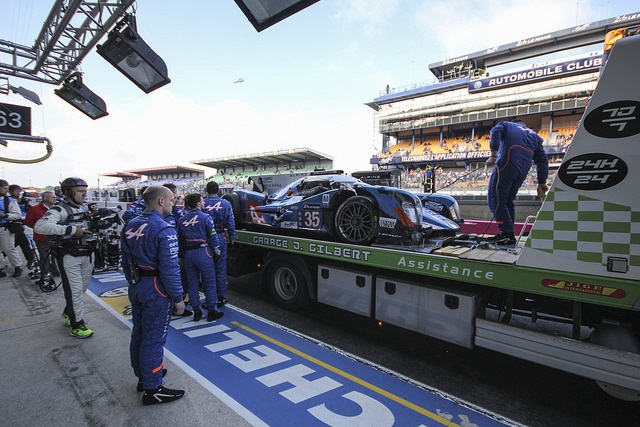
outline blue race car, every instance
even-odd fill
[[[458,203],[454,197],[447,195],[435,193],[420,193],[415,195],[419,198],[422,205],[423,217],[423,223],[430,224],[432,228],[431,237],[456,236],[460,231],[460,225],[463,221],[460,214],[460,209]]]
[[[320,233],[346,243],[368,245],[374,242],[389,241],[413,244],[420,244],[426,235],[433,231],[430,225],[423,223],[422,205],[417,196],[409,192],[395,188],[367,184],[350,176],[338,174],[305,176],[287,185],[277,192],[270,195],[246,190],[237,190],[232,194],[224,196],[233,206],[237,227],[257,230],[269,228],[301,234],[307,232]]]

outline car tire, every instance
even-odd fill
[[[241,213],[240,204],[240,200],[237,194],[232,193],[230,194],[224,194],[221,198],[228,201],[231,205],[233,214],[234,214],[235,228],[238,229],[243,224],[240,217]]]
[[[339,239],[346,243],[362,245],[371,245],[377,237],[379,224],[379,216],[376,206],[369,198],[360,196],[355,196],[345,200],[337,209],[334,222],[335,231]]]

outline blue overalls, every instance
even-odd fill
[[[122,230],[121,239],[123,272],[129,284],[129,298],[131,303],[133,326],[130,347],[131,362],[135,375],[141,378],[144,390],[156,389],[162,385],[163,351],[172,310],[173,303],[181,302],[183,289],[180,278],[180,269],[178,263],[179,244],[176,230],[165,222],[160,212],[154,210],[145,212],[129,221]],[[139,280],[135,284],[135,271],[136,267],[139,274]]]
[[[189,295],[189,304],[195,312],[200,309],[199,284],[201,280],[202,282],[207,310],[214,310],[217,302],[216,281],[216,273],[214,263],[214,250],[219,250],[219,240],[215,230],[212,218],[207,214],[198,209],[191,209],[178,221],[178,231],[180,238],[180,246],[187,291]]]
[[[212,217],[215,229],[219,237],[221,254],[219,260],[215,263],[216,273],[217,296],[221,297],[225,295],[228,287],[227,280],[227,245],[229,242],[225,240],[225,229],[230,239],[235,239],[235,221],[232,206],[227,200],[222,199],[218,196],[210,197],[204,199],[204,210]]]
[[[515,207],[514,201],[518,191],[524,182],[531,167],[532,160],[536,164],[538,183],[546,183],[548,176],[548,160],[542,145],[543,140],[536,132],[530,129],[520,122],[500,122],[491,129],[490,144],[491,151],[498,151],[497,158],[490,178],[488,196],[488,205],[501,233],[514,233]]]

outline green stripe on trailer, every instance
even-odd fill
[[[276,250],[324,260],[329,260],[383,270],[386,275],[396,272],[406,273],[425,278],[429,277],[535,294],[576,301],[626,309],[631,309],[640,298],[640,284],[631,280],[558,271],[541,268],[522,267],[517,265],[483,261],[478,261],[392,248],[362,246],[239,230],[236,242],[268,250]],[[587,252],[584,256],[588,257],[592,255]]]

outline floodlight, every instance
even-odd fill
[[[16,87],[9,84],[8,78],[4,77],[0,77],[1,80],[7,81],[0,86],[0,94],[8,94],[9,89],[14,93],[20,95],[26,99],[38,105],[43,105],[38,95],[34,92],[23,87]]]
[[[290,16],[311,5],[320,0],[234,0],[254,27],[259,32]]]
[[[146,93],[150,92],[170,82],[166,64],[144,41],[138,34],[135,16],[127,14],[124,19],[109,33],[107,41],[103,44],[97,46],[97,52],[135,84]]]
[[[55,94],[94,120],[105,116],[109,114],[106,109],[106,104],[102,99],[90,90],[83,84],[81,74],[77,71],[64,82],[62,88],[54,90]]]
[[[8,85],[8,87],[13,93],[21,95],[21,96],[30,101],[38,105],[42,105],[42,103],[38,95],[34,92],[25,88],[21,87],[22,86],[18,87],[17,88],[11,85]]]

